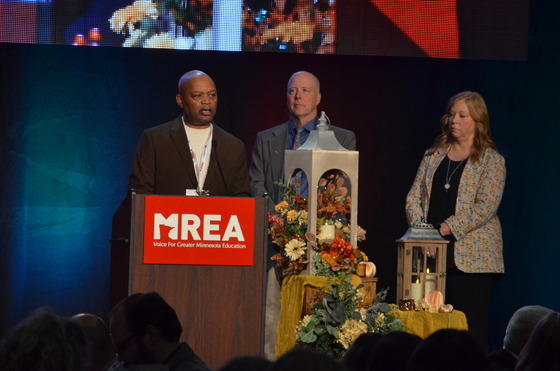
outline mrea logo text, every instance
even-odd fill
[[[226,241],[235,240],[239,242],[246,241],[237,215],[230,215],[225,228],[221,227],[226,223],[222,223],[222,215],[216,214],[206,214],[202,215],[202,220],[199,215],[191,214],[171,214],[167,217],[160,213],[154,213],[154,221],[153,240],[172,240],[195,241]]]

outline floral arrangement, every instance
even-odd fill
[[[350,211],[350,197],[343,194],[344,190],[339,187],[324,186],[319,188],[318,197],[319,203],[318,208],[317,235],[307,232],[308,223],[307,201],[295,192],[295,188],[291,185],[278,183],[284,190],[284,200],[275,206],[275,212],[270,214],[268,218],[269,226],[269,234],[273,243],[280,248],[280,252],[271,258],[282,267],[282,276],[298,274],[308,266],[307,251],[309,247],[319,253],[314,255],[314,263],[318,275],[325,276],[335,275],[342,271],[355,274],[357,265],[361,262],[369,260],[367,255],[350,243],[350,228],[348,224]],[[365,240],[365,230],[358,226],[358,241]],[[326,232],[324,226],[329,225],[332,232]],[[333,184],[326,179],[324,185]],[[339,179],[334,175],[331,179]]]
[[[392,331],[403,331],[403,321],[389,313],[396,308],[385,302],[388,289],[378,292],[376,297],[368,300],[361,289],[363,285],[353,286],[350,280],[350,275],[345,273],[340,274],[329,278],[329,287],[325,290],[319,291],[316,298],[310,314],[303,317],[296,329],[296,338],[297,342],[321,352],[329,354],[336,358],[341,358],[354,341],[361,335],[368,332],[379,333],[383,334]]]
[[[187,49],[194,48],[197,36],[211,29],[213,0],[137,0],[130,5],[115,11],[109,21],[111,30],[126,37],[123,46],[130,47],[167,48],[173,49],[180,47]]]
[[[317,273],[317,275],[326,276],[335,276],[340,272],[357,273],[357,265],[361,262],[368,261],[368,256],[359,249],[354,247],[351,243],[339,237],[335,237],[331,243],[318,245],[319,254],[314,255],[314,262]]]
[[[193,36],[197,33],[203,31],[212,25],[213,0],[158,0],[161,4],[161,8],[170,12],[177,24],[183,27],[187,34],[186,36]]]
[[[326,174],[321,179],[318,186],[319,190],[317,197],[318,203],[317,216],[319,220],[319,224],[334,224],[334,222],[338,220],[339,222],[348,221],[347,216],[350,214],[351,198],[348,194],[348,186],[346,185],[347,179],[339,173],[331,171]]]
[[[309,249],[317,253],[312,255],[316,275],[328,277],[329,287],[323,290],[317,289],[309,314],[302,318],[296,329],[296,341],[315,350],[340,358],[357,338],[364,333],[371,332],[384,333],[403,330],[403,322],[389,313],[397,307],[388,305],[385,301],[388,289],[381,291],[374,298],[363,289],[363,285],[355,286],[351,283],[351,276],[356,273],[359,264],[368,260],[368,256],[350,242],[350,213],[351,199],[348,193],[349,186],[343,173],[334,171],[325,174],[319,182],[316,235],[307,231],[309,218],[306,200],[296,193],[297,187],[290,184],[277,183],[284,189],[284,200],[275,206],[274,212],[269,214],[269,233],[272,241],[281,251],[271,258],[281,266],[283,276],[298,274],[308,266],[307,253]],[[357,237],[358,242],[364,241],[366,232],[358,226]]]
[[[282,276],[298,274],[307,267],[308,262],[306,258],[306,251],[307,249],[305,236],[307,232],[308,219],[307,206],[306,200],[296,194],[292,187],[281,184],[285,189],[285,199],[275,206],[275,213],[269,214],[269,234],[273,243],[280,248],[281,252],[270,258],[283,268]]]
[[[350,243],[350,231],[349,218],[351,207],[351,198],[348,194],[349,190],[348,179],[341,173],[332,170],[320,179],[317,197],[318,204],[317,213],[319,233],[315,239],[310,235],[311,244],[320,254],[315,255],[315,265],[318,275],[329,276],[341,271],[355,273],[357,265],[361,262],[369,260],[367,255]],[[366,231],[357,225],[357,241],[361,242],[365,240]],[[332,225],[329,229],[334,229],[334,239],[330,233],[324,232]]]

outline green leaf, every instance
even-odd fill
[[[317,336],[315,333],[311,332],[312,333],[299,333],[299,341],[305,343],[312,343],[316,341],[317,340]]]
[[[379,303],[379,310],[384,313],[390,312],[391,308],[387,303]]]
[[[340,305],[334,308],[331,314],[333,319],[338,323],[342,324],[345,322],[344,307]]]
[[[326,328],[328,333],[337,339],[339,338],[338,328],[333,326],[327,325]]]
[[[391,331],[402,331],[403,329],[403,323],[401,319],[396,319],[388,325]]]
[[[324,335],[327,331],[325,327],[321,326],[322,327],[316,327],[314,330],[315,333],[319,336],[320,336]]]

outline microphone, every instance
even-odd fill
[[[212,148],[215,153],[215,156],[218,167],[219,172],[225,188],[226,192],[226,196],[229,196],[230,194],[228,186],[223,173],[219,159],[217,148],[217,142],[214,138],[212,141]]]

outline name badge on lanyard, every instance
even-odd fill
[[[209,196],[210,194],[208,190],[201,189],[201,176],[203,173],[203,171],[208,164],[209,160],[207,161],[208,150],[212,136],[213,132],[213,126],[214,125],[210,124],[210,129],[207,138],[203,147],[202,152],[200,157],[200,161],[197,160],[197,156],[193,149],[187,131],[187,138],[189,146],[191,156],[196,175],[197,181],[197,189],[186,189],[186,196]],[[181,117],[184,125],[186,126],[185,122],[183,117]]]

